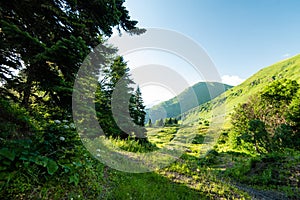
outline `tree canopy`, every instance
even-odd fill
[[[119,136],[123,134],[112,117],[111,108],[111,96],[118,82],[122,77],[127,80],[124,92],[129,95],[134,95],[133,90],[129,87],[132,81],[128,75],[128,66],[121,56],[116,55],[116,50],[111,47],[104,45],[104,41],[112,35],[114,28],[134,34],[140,34],[145,30],[136,28],[137,21],[131,20],[128,12],[124,5],[124,0],[94,0],[90,1],[78,0],[25,0],[21,1],[14,0],[10,1],[0,1],[0,122],[0,159],[2,165],[0,171],[0,188],[7,184],[16,171],[26,174],[31,174],[31,169],[35,173],[36,179],[42,182],[50,176],[57,174],[68,177],[66,180],[77,185],[79,181],[78,172],[91,163],[92,157],[83,146],[72,117],[72,92],[77,73],[87,55],[92,52],[100,56],[99,70],[106,76],[97,83],[99,88],[96,92],[95,105],[97,111],[99,124],[104,125],[108,136]],[[0,196],[13,199],[21,197],[11,197],[4,193]]]
[[[263,153],[281,150],[285,148],[293,148],[298,149],[300,148],[299,133],[299,95],[299,85],[295,80],[283,79],[275,80],[267,86],[259,93],[257,95],[250,98],[247,103],[239,105],[235,108],[235,111],[232,115],[232,123],[236,141],[236,145],[240,145],[252,149],[254,148],[258,153]]]
[[[83,60],[92,48],[103,42],[105,36],[110,36],[114,27],[127,31],[138,32],[136,27],[137,21],[131,20],[128,12],[123,5],[124,0],[94,0],[96,1],[71,0],[19,1],[0,1],[0,32],[1,42],[0,73],[1,83],[6,85],[6,87],[1,87],[1,92],[20,102],[27,107],[32,102],[48,99],[48,104],[53,104],[61,107],[68,108],[71,102],[70,97],[75,75]]]

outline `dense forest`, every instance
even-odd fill
[[[13,0],[0,2],[0,132],[0,199],[7,199],[299,199],[300,193],[300,92],[299,55],[266,68],[251,77],[239,86],[233,87],[219,83],[212,83],[227,88],[225,93],[218,92],[212,97],[208,95],[206,83],[199,83],[195,85],[201,92],[197,96],[199,105],[192,105],[181,112],[177,99],[187,98],[190,88],[180,95],[153,108],[163,107],[172,111],[164,118],[147,118],[140,87],[135,84],[129,73],[129,67],[123,57],[117,54],[117,49],[104,43],[116,30],[134,35],[144,34],[147,30],[137,27],[137,21],[132,20],[123,0],[67,0],[19,1]],[[164,149],[168,152],[177,151],[176,147],[180,147],[182,154],[166,166],[147,173],[129,173],[117,170],[99,161],[99,157],[106,154],[105,149],[97,148],[92,152],[83,144],[98,140],[99,138],[124,151],[139,155]],[[77,82],[78,72],[83,64],[91,62],[87,58],[91,58],[94,65],[88,73],[91,79]],[[221,106],[226,106],[226,112],[219,113],[226,118],[220,129],[214,127]],[[89,129],[90,112],[94,114],[101,131]],[[93,86],[94,90],[90,96],[85,96],[76,89],[76,84],[83,88]],[[85,102],[91,102],[95,111],[85,106]]]
[[[86,162],[82,157],[85,152],[75,128],[76,128],[72,118],[72,99],[73,87],[77,72],[85,59],[91,51],[98,57],[99,72],[94,76],[99,79],[94,101],[99,123],[106,133],[106,137],[120,138],[124,139],[130,136],[120,129],[113,118],[111,104],[112,92],[118,82],[122,79],[123,83],[122,87],[124,95],[130,96],[129,108],[130,112],[130,118],[137,126],[144,126],[145,113],[140,89],[132,87],[134,83],[128,73],[129,69],[124,59],[116,54],[116,49],[104,45],[104,41],[113,33],[113,29],[123,30],[132,34],[142,34],[145,30],[136,27],[137,21],[131,20],[128,12],[123,5],[124,0],[110,1],[62,1],[50,0],[41,2],[33,1],[4,1],[0,3],[1,11],[0,31],[1,39],[1,64],[0,68],[1,84],[0,111],[1,147],[0,151],[1,167],[1,188],[7,188],[1,191],[1,198],[22,198],[18,191],[13,192],[13,196],[7,195],[10,186],[9,182],[15,172],[31,177],[34,171],[38,172],[34,177],[42,181],[48,180],[47,176],[68,174],[70,183],[78,184],[77,164],[71,163]],[[142,142],[148,142],[145,138],[145,130],[139,133],[140,138],[136,138],[137,132],[131,136]],[[18,181],[22,181],[22,177],[17,177]],[[86,159],[93,159],[90,155]]]

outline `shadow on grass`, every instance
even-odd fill
[[[175,183],[168,179],[158,174],[152,172],[148,173],[134,174],[117,171],[110,169],[108,173],[108,181],[113,188],[107,197],[107,199],[127,199],[147,200],[168,199],[207,199],[203,193],[199,191],[194,190],[183,184]]]

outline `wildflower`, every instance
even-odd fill
[[[97,153],[98,152],[102,151],[100,149],[96,149]]]
[[[62,120],[62,122],[67,123],[69,121],[67,120]]]
[[[65,137],[61,136],[59,139],[62,141],[66,140],[65,139]]]
[[[60,124],[62,122],[59,120],[54,120],[55,123]]]
[[[65,129],[69,129],[69,126],[68,125],[64,125],[63,126]]]
[[[100,154],[95,155],[98,157],[100,157]]]
[[[70,126],[70,128],[75,129],[76,128],[74,123],[72,123],[68,126]]]

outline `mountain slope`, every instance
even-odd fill
[[[230,117],[229,114],[233,111],[234,107],[240,103],[244,103],[253,95],[260,91],[271,82],[278,79],[285,78],[295,80],[300,84],[300,54],[293,57],[279,62],[274,64],[259,71],[241,84],[237,86],[230,89],[214,99],[195,108],[191,110],[186,113],[185,123],[190,124],[199,121],[200,116],[202,118],[210,119],[212,122],[219,123],[225,122],[225,126],[230,125],[229,121]]]
[[[150,117],[153,122],[161,118],[177,117],[178,115],[209,101],[214,98],[218,96],[225,91],[233,87],[231,86],[216,82],[200,82],[188,88],[181,93],[177,96],[169,100],[154,106],[148,110],[148,117]]]

